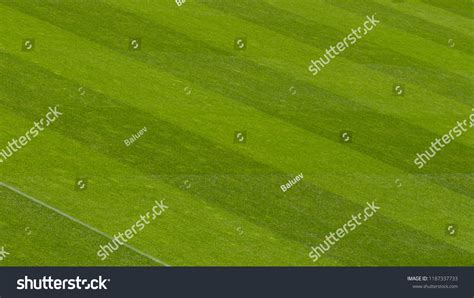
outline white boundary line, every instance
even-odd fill
[[[113,237],[93,227],[88,224],[65,213],[60,210],[49,205],[24,193],[21,191],[7,184],[0,182],[0,186],[6,187],[8,189],[34,202],[55,212],[83,226],[113,241],[114,239]],[[171,266],[162,261],[148,254],[143,252],[128,244],[124,242],[123,246],[124,246],[141,255],[155,262],[163,265],[168,267]]]

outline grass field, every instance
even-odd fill
[[[412,161],[431,144],[472,113],[474,62],[473,0],[399,0],[188,0],[179,7],[173,0],[0,0],[0,151],[11,139],[20,137],[48,112],[48,107],[58,106],[63,115],[0,165],[0,184],[0,243],[10,254],[0,262],[0,266],[105,266],[163,265],[124,246],[102,262],[95,253],[110,239],[18,193],[24,193],[110,236],[125,230],[152,207],[155,200],[164,200],[170,208],[127,243],[133,247],[172,266],[474,266],[474,131],[468,131],[448,145],[420,170]],[[375,199],[381,208],[376,215],[342,239],[315,263],[308,256],[310,249]],[[314,77],[307,69],[311,60],[317,58],[375,13],[381,22],[373,31],[339,55]],[[279,187],[300,173],[305,177],[285,193]],[[144,127],[148,130],[129,147],[123,142]],[[80,178],[87,178],[87,189],[78,191],[76,182]],[[343,131],[351,132],[351,142],[340,141]],[[239,37],[246,41],[244,50],[234,46]],[[34,39],[34,48],[24,50],[24,41]],[[403,86],[404,96],[394,94],[395,85]],[[447,234],[447,226],[455,224],[456,235]],[[244,142],[239,143],[236,133],[244,131]],[[139,41],[139,50],[131,48],[131,40]]]

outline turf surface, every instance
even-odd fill
[[[36,138],[0,166],[0,180],[110,235],[127,229],[158,200],[165,199],[170,208],[128,244],[171,265],[399,266],[474,265],[474,136],[471,130],[451,144],[420,170],[412,163],[416,155],[470,114],[473,107],[473,1],[413,1],[225,0],[189,0],[179,8],[173,1],[90,0],[78,1],[0,0],[0,147],[23,134],[54,105],[64,114]],[[99,246],[109,240],[4,188],[0,188],[0,244],[12,253],[0,265],[157,265],[124,247],[103,263],[95,254]],[[307,70],[308,64],[375,12],[381,23],[376,29],[336,58],[314,78]],[[314,264],[308,256],[310,247],[323,241],[325,234],[335,230],[375,199],[382,210],[342,240]],[[301,172],[305,179],[283,194],[279,186]],[[148,131],[129,148],[122,141],[146,126]],[[88,177],[89,185],[86,191],[75,191],[74,183],[78,177]],[[247,48],[241,52],[233,47],[236,37],[247,37]],[[21,51],[22,40],[35,38],[34,51]],[[246,144],[234,143],[235,131],[247,131]],[[402,84],[407,91],[404,97],[393,96],[393,85]],[[348,130],[354,135],[351,143],[340,142],[340,132]],[[141,49],[136,51],[129,49],[130,38],[141,38]],[[455,224],[459,230],[455,237],[446,234],[446,225]]]

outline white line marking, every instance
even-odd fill
[[[0,182],[0,186],[5,187],[18,194],[34,202],[55,212],[83,226],[111,240],[115,239],[111,236],[93,227],[88,224],[65,213],[60,210],[45,203],[28,195],[17,189],[7,184]],[[164,262],[148,254],[143,252],[128,244],[124,242],[123,246],[124,246],[141,255],[153,261],[161,264],[168,267],[171,266]]]

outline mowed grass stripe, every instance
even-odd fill
[[[378,72],[386,74],[394,78],[392,85],[399,84],[404,85],[406,94],[413,94],[418,91],[405,84],[409,83],[441,95],[446,98],[453,99],[470,106],[472,102],[471,96],[472,92],[472,83],[468,78],[449,72],[441,71],[434,65],[421,61],[412,55],[407,55],[411,50],[407,47],[403,52],[393,50],[400,46],[389,41],[397,34],[390,33],[381,39],[378,30],[386,27],[377,28],[365,38],[336,58],[347,58],[355,61]],[[275,0],[271,2],[278,7],[297,15],[299,19],[304,18],[311,21],[314,26],[329,26],[334,30],[339,30],[340,34],[334,34],[338,39],[334,42],[338,42],[354,27],[360,26],[360,21],[356,23],[356,18],[362,20],[363,16],[356,17],[330,5],[323,5],[308,1],[301,2],[298,6],[292,5],[284,1]],[[351,25],[341,22],[334,22],[333,14],[342,14],[346,18],[353,21]],[[315,17],[312,13],[314,9],[332,12]],[[472,43],[472,36],[466,39],[455,39],[459,43]],[[409,41],[398,41],[403,44],[417,46],[417,44]],[[446,40],[446,52],[458,50],[448,47],[448,40]],[[383,48],[383,54],[380,54],[381,50],[373,51],[377,47]],[[381,24],[385,25],[385,21],[381,19]],[[328,46],[333,43],[326,42]],[[372,33],[377,33],[376,38]]]
[[[340,223],[340,218],[345,214],[347,218],[351,215],[349,211],[359,210],[363,207],[345,202],[331,194],[325,193],[321,194],[319,190],[306,186],[301,190],[290,200],[290,204],[279,204],[279,206],[271,206],[267,203],[261,202],[260,206],[251,206],[250,200],[245,201],[244,210],[253,210],[252,220],[258,219],[263,223],[272,221],[280,224],[281,232],[285,233],[288,238],[297,238],[302,242],[315,238],[331,231],[331,228]],[[404,236],[404,228],[387,219],[375,223],[376,229],[372,228],[370,233],[364,232],[349,244],[336,250],[330,256],[353,265],[372,264],[378,264],[378,260],[391,260],[396,259],[403,264],[430,261],[425,259],[409,260],[409,256],[416,256],[414,249],[418,250],[420,245],[427,245],[426,249],[430,250],[435,254],[443,253],[446,257],[447,264],[457,263],[456,258],[461,255],[460,263],[465,258],[470,257],[464,252],[455,250],[444,244],[433,242],[433,240],[421,233],[413,231]],[[210,198],[219,198],[224,203],[231,198],[238,201],[244,201],[245,197],[264,197],[271,198],[275,195],[281,197],[277,202],[288,202],[281,196],[276,193],[272,186],[278,183],[277,179],[268,183],[269,179],[265,177],[243,175],[230,177],[216,175],[219,185],[223,184],[225,188],[212,184],[212,190],[216,190],[208,195],[207,200],[214,201]],[[207,187],[212,180],[197,178],[190,181],[195,185],[189,193],[198,194],[201,198],[205,192],[210,192]],[[401,236],[398,240],[389,242],[381,237],[373,240],[373,235],[381,235],[383,230],[395,229],[388,234],[397,233]],[[296,201],[308,196],[318,198],[315,205],[302,214],[307,207]],[[114,154],[105,148],[104,142],[108,145],[107,140],[101,141],[96,139],[96,149],[110,156]],[[407,248],[404,239],[410,239],[416,236],[422,243]],[[380,249],[382,247],[391,247],[395,251],[404,253],[392,255],[392,259],[385,256],[386,250]],[[229,183],[230,178],[245,182],[245,186],[237,187]],[[316,214],[318,220],[313,219],[315,215],[312,210],[324,210],[329,214]],[[78,123],[75,127],[81,127],[87,135],[86,123]],[[281,217],[276,213],[264,212],[268,210],[279,210],[284,212]],[[144,160],[136,160],[137,164],[147,163],[147,158],[140,154]],[[101,130],[107,130],[95,122],[93,125]],[[301,226],[295,225],[295,219],[305,223]],[[263,186],[270,186],[263,189],[261,194],[257,190]],[[97,106],[101,106],[101,101],[94,100]],[[298,236],[299,232],[307,233],[302,237]],[[235,203],[226,209],[236,208]],[[373,251],[383,252],[384,256],[379,254]],[[271,177],[273,178],[284,179],[284,177]],[[115,122],[109,124],[115,127]],[[242,191],[245,193],[240,194],[241,199],[238,194]],[[357,259],[350,255],[355,254]],[[169,180],[165,176],[163,180]],[[229,189],[237,192],[229,192]],[[367,243],[371,244],[369,249]],[[306,222],[302,221],[306,217]],[[59,88],[50,88],[54,90]],[[316,224],[313,228],[312,224]]]
[[[158,49],[162,41],[167,45],[171,44],[168,40],[181,40],[177,44],[184,45],[177,59],[177,55],[147,50],[131,54],[122,47],[120,34],[110,35],[111,27],[108,34],[93,29],[93,25],[78,31],[81,20],[77,14],[69,16],[67,27],[80,35],[94,40],[144,62],[154,64],[172,74],[201,85],[205,88],[251,106],[332,140],[339,142],[339,132],[347,129],[357,132],[358,142],[352,148],[397,167],[401,165],[404,170],[412,172],[419,170],[413,165],[414,152],[422,152],[425,148],[437,135],[421,130],[403,121],[374,113],[363,106],[351,104],[348,100],[312,87],[311,85],[298,82],[299,88],[304,88],[297,96],[288,98],[288,91],[282,88],[289,77],[285,75],[243,60],[223,57],[216,59],[215,57],[223,53],[212,48],[201,48],[197,42],[197,47],[205,52],[193,55],[182,55],[189,52],[185,46],[194,42],[185,38],[181,43],[182,38],[156,25],[154,40],[160,41],[155,45]],[[432,173],[440,170],[455,172],[469,172],[473,170],[467,161],[473,158],[474,150],[456,143],[450,147],[450,156],[456,159],[437,159],[425,169],[425,173]],[[150,27],[150,23],[140,24],[141,20],[127,15],[119,18],[120,13],[104,8],[102,18],[114,28],[114,19],[120,19],[120,27],[127,23],[129,30],[139,31],[140,25]],[[403,146],[391,151],[386,150],[387,146]],[[194,63],[194,72],[188,72],[187,68]],[[60,16],[71,10],[67,7],[64,7]],[[234,65],[235,70],[230,72],[228,68],[229,63]],[[344,123],[333,123],[335,119],[345,119]],[[375,145],[371,139],[385,140]],[[206,52],[210,53],[210,59],[202,56]],[[311,94],[319,94],[318,98],[312,98]],[[160,35],[169,37],[164,39],[159,39]],[[257,90],[263,90],[256,96]],[[156,44],[148,44],[148,48]],[[46,17],[50,22],[53,18]],[[393,140],[399,140],[396,145]],[[464,169],[458,166],[464,164]],[[319,119],[313,123],[312,119]],[[397,130],[391,129],[397,126]],[[377,123],[377,127],[372,126]]]
[[[256,27],[218,12],[209,15],[207,7],[194,6],[190,11],[181,11],[165,10],[159,6],[142,9],[132,6],[125,1],[119,4],[151,19],[161,16],[159,22],[180,30],[195,38],[199,36],[214,46],[227,49],[232,48],[229,35],[239,36],[244,32],[253,32],[252,39],[268,45],[264,47],[249,47],[242,56],[259,64],[274,68],[292,75],[300,80],[314,84],[330,92],[346,98],[350,98],[380,113],[397,117],[441,135],[445,133],[460,119],[464,119],[470,112],[470,106],[453,103],[452,99],[440,97],[428,90],[422,89],[405,81],[402,82],[410,92],[404,98],[403,104],[394,100],[392,89],[394,82],[401,83],[392,79],[388,80],[378,72],[371,71],[364,67],[344,61],[342,57],[331,62],[331,67],[324,70],[324,74],[316,79],[301,70],[307,68],[309,60],[315,58],[313,54],[314,49],[305,45],[279,36],[261,27]],[[458,138],[457,142],[474,146],[474,140],[470,138]],[[201,14],[212,20],[209,24],[220,23],[218,27],[201,23]],[[415,111],[428,109],[429,113],[421,114]],[[449,116],[447,114],[445,106],[449,106]],[[284,50],[274,50],[281,49],[282,45],[286,45]],[[186,24],[180,21],[186,18]],[[351,88],[346,87],[350,82]],[[231,71],[233,67],[226,67]],[[445,115],[439,118],[440,113]],[[467,100],[468,96],[462,99]]]
[[[203,202],[179,189],[170,187],[158,176],[149,175],[145,177],[133,167],[128,167],[99,153],[92,151],[90,147],[64,137],[55,132],[56,128],[46,131],[31,144],[2,166],[2,177],[21,185],[29,193],[34,193],[50,204],[82,220],[93,224],[102,230],[113,234],[126,229],[151,207],[156,199],[165,199],[170,208],[159,220],[149,225],[138,235],[129,242],[136,247],[151,254],[163,256],[174,265],[283,265],[312,265],[311,260],[307,256],[307,247],[283,238],[271,231],[261,228],[242,218]],[[20,118],[3,109],[2,114],[2,121],[15,123],[15,127],[11,126],[11,133],[21,132],[30,122]],[[80,192],[74,190],[73,183],[77,176],[89,178],[88,191]],[[329,256],[319,264],[331,266],[342,265]],[[121,261],[120,265],[140,265],[131,259]],[[238,234],[238,226],[245,232],[244,237]],[[58,154],[58,152],[74,152],[74,155]],[[94,256],[97,265],[104,264]],[[40,262],[48,261],[41,258]],[[68,121],[66,116],[63,121]]]
[[[320,23],[316,24],[300,16],[294,15],[262,1],[258,2],[249,0],[237,1],[211,1],[203,0],[198,2],[231,15],[257,24],[270,30],[287,35],[304,43],[317,47],[317,46],[335,44],[350,33],[352,25],[343,31],[336,31],[327,25]],[[439,44],[403,29],[394,28],[389,22],[383,22],[387,13],[377,13],[377,19],[381,21],[377,27],[369,36],[380,31],[392,32],[391,37],[383,47],[389,49],[394,49],[399,56],[406,55],[422,63],[441,69],[445,72],[459,75],[468,79],[472,78],[472,68],[466,66],[474,64],[474,57],[463,51],[456,51],[451,55],[455,57],[449,57],[444,49],[448,48],[445,43]],[[354,16],[359,20],[355,28],[362,25],[367,15],[371,16],[377,12],[376,7],[372,9],[354,5],[344,2],[346,7],[354,8],[355,13],[349,13],[351,18],[342,22],[343,9],[338,9],[341,15],[326,13],[326,17],[332,17],[332,21],[327,24],[332,24],[340,20],[339,24],[347,24]],[[402,32],[404,41],[417,41],[409,51],[401,50],[400,45],[396,45],[397,38]],[[372,53],[366,52],[362,55],[356,55],[357,51],[361,51],[362,47],[358,46],[353,48],[346,56],[355,55],[357,60]],[[419,44],[423,46],[423,51],[415,46]],[[437,28],[437,30],[443,32],[445,28]],[[401,13],[392,12],[402,17]],[[466,64],[459,61],[470,61]],[[313,10],[319,6],[314,4]],[[312,19],[317,19],[314,13]],[[311,30],[301,30],[307,27]],[[447,61],[442,59],[452,58]],[[318,32],[317,36],[312,32]],[[312,2],[305,3],[313,4]]]
[[[108,239],[76,223],[65,217],[31,201],[19,194],[0,184],[0,209],[2,216],[0,220],[0,237],[5,248],[10,254],[0,265],[5,266],[94,266],[99,265],[110,266],[130,263],[139,266],[158,266],[155,262],[132,250],[125,247],[108,259],[99,263],[96,258],[96,253],[99,246],[106,243]]]
[[[287,238],[303,243],[307,247],[340,224],[341,217],[350,217],[353,212],[364,207],[343,200],[332,194],[324,192],[310,185],[306,185],[288,201],[277,186],[280,181],[285,181],[285,175],[276,175],[269,169],[269,175],[220,175],[221,171],[216,168],[214,177],[188,177],[194,186],[188,191],[211,203],[236,213],[241,217],[281,234]],[[388,260],[385,250],[379,247],[392,247],[391,251],[401,252],[396,258],[410,263],[422,261],[408,258],[417,254],[400,239],[410,239],[416,236],[422,240],[416,247],[424,245],[437,254],[444,252],[447,257],[447,262],[452,263],[458,255],[465,257],[466,252],[454,250],[450,258],[451,248],[432,239],[426,235],[402,226],[382,216],[381,221],[374,224],[377,228],[372,228],[370,233],[365,232],[359,236],[357,241],[335,251],[331,256],[342,262],[356,265],[365,264],[373,264],[383,259]],[[153,118],[145,119],[143,114],[135,111],[127,106],[116,106],[108,112],[99,108],[103,106],[110,106],[110,100],[97,94],[89,94],[90,99],[94,102],[99,114],[90,113],[87,120],[78,116],[73,122],[61,126],[57,129],[65,136],[81,136],[79,142],[89,143],[83,136],[90,136],[96,131],[109,131],[111,127],[119,130],[123,122],[112,123],[111,119],[124,119],[126,115],[131,115],[133,120],[127,125],[137,126],[141,123],[150,123],[149,128],[152,132],[154,127],[169,131],[164,124],[153,125]],[[95,136],[94,141],[96,150],[107,156],[113,156],[121,161],[137,167],[146,174],[159,176],[162,164],[171,157],[153,151],[157,161],[150,159],[150,148],[159,148],[164,144],[175,143],[169,139],[163,141],[163,136],[147,136],[147,150],[134,151],[130,162],[119,157],[127,155],[125,150],[117,150],[118,144],[110,141],[111,135]],[[29,69],[30,78],[25,81],[19,81],[20,85],[11,87],[14,90],[25,90],[24,86],[36,86],[39,77],[47,77],[47,73],[37,70],[31,65],[23,65],[22,69]],[[171,168],[168,164],[166,172],[172,173],[181,171],[180,166],[200,166],[196,164],[187,165],[189,160],[175,162],[179,165]],[[69,84],[51,78],[48,82],[57,82],[51,86],[41,85],[49,90],[59,90]],[[40,102],[41,92],[17,94],[19,98],[29,98],[33,102]],[[51,103],[41,102],[41,105],[50,104],[61,99],[65,95],[53,91],[47,95]],[[396,240],[391,240],[380,237],[374,239],[373,235],[380,235],[392,229],[388,234],[398,233],[400,237]],[[176,184],[183,183],[170,174],[159,178],[168,183]],[[75,106],[65,113],[75,112],[80,115],[85,114],[78,99]],[[188,155],[196,157],[210,145],[204,145]],[[188,138],[182,133],[169,133],[176,138]],[[23,115],[34,114],[40,111],[21,110]],[[219,158],[223,168],[229,168],[232,164],[226,164],[224,159]],[[317,200],[302,201],[305,197],[314,198]],[[351,252],[358,256],[358,259],[352,259]],[[104,119],[91,123],[89,119]],[[367,243],[371,243],[372,249],[367,249]],[[65,89],[70,90],[74,88],[73,84]],[[175,159],[187,154],[182,152]],[[22,65],[19,61],[15,64],[20,68]],[[80,133],[73,132],[80,127]],[[204,157],[207,161],[213,157]],[[118,139],[117,135],[111,139]],[[316,215],[313,210],[318,210]],[[252,210],[250,216],[248,210]]]
[[[376,2],[402,12],[430,23],[435,23],[436,25],[444,27],[469,36],[474,38],[474,32],[470,29],[473,25],[473,20],[453,13],[438,7],[424,3],[421,1],[406,1],[397,3],[392,1],[382,0],[376,0]],[[454,40],[458,42],[464,43],[464,40]]]
[[[437,82],[430,85],[430,91],[439,92],[445,96],[453,97],[465,103],[469,102],[467,96],[462,96],[462,93],[458,91],[470,88],[470,82],[465,78],[453,74],[445,73],[441,79],[439,76],[438,71],[426,64],[424,68],[424,72],[418,74],[413,78],[403,78],[413,83],[419,83],[421,84],[424,77],[429,76],[435,80],[437,77]],[[383,68],[381,71],[386,72],[390,72],[391,75],[400,77],[400,70],[403,70],[403,65],[400,67],[400,52],[397,53],[393,52],[388,56],[386,55],[392,51],[387,49],[386,50],[383,57],[372,55],[369,62],[361,53],[365,53],[365,56],[370,55],[371,51],[368,51],[363,45],[356,47],[360,49],[358,50],[351,49],[355,58],[358,63],[364,63],[369,66],[386,64],[391,59],[390,67]],[[134,31],[129,28],[136,27],[135,22],[131,22],[132,15],[123,12],[110,10],[104,10],[103,17],[112,19],[121,14],[124,19],[129,25],[127,26],[120,25],[121,30]],[[79,15],[74,13],[75,7],[74,3],[68,3],[71,5],[64,7],[50,3],[50,4],[43,7],[42,13],[48,13],[51,9],[56,10],[61,9],[61,13],[58,15],[68,15],[69,18],[73,19]],[[76,26],[80,20],[75,21],[71,20],[66,21],[62,18],[58,18],[57,21],[63,23],[59,24],[62,28],[69,27],[67,28],[75,27],[79,28],[82,26]],[[345,33],[341,31],[337,32],[327,27],[328,32],[325,37],[332,40],[337,36]],[[439,80],[444,82],[448,80],[452,82],[450,89],[444,86],[440,88]],[[405,58],[409,62],[406,66],[417,63],[417,67],[421,67],[421,61]],[[102,38],[108,38],[107,33],[96,30],[88,31],[89,32],[95,32],[92,34],[98,35],[103,34]],[[26,2],[21,2],[24,6],[21,8],[23,12],[32,13],[26,4]],[[90,3],[91,7],[89,11],[93,11],[101,6],[94,2]],[[186,44],[180,44],[177,52],[181,53],[183,49],[187,49]],[[167,43],[166,45],[160,44],[160,49],[166,50],[171,44]],[[163,28],[156,23],[152,24],[148,23],[147,25],[155,26],[163,31]],[[50,21],[55,17],[51,15],[43,19]],[[304,40],[310,40],[314,39],[314,35],[310,37],[306,36]],[[293,36],[298,30],[290,31],[286,30],[286,33],[290,32]],[[319,22],[318,27],[323,28],[327,26],[320,23]],[[395,64],[399,64],[399,68],[393,69]],[[116,44],[119,40],[114,40],[111,45]],[[296,19],[292,19],[291,23],[297,23]],[[172,35],[177,33],[173,31],[164,32],[168,33],[173,32]],[[309,24],[305,24],[304,27],[307,28]],[[345,55],[349,58],[353,55]],[[41,17],[37,12],[36,16]],[[261,16],[255,19],[262,19]],[[277,19],[284,19],[283,16]],[[159,42],[164,42],[161,38]],[[181,43],[184,39],[180,38]],[[271,5],[265,9],[268,10]],[[139,22],[143,22],[142,18]],[[84,36],[88,38],[92,36]],[[112,41],[108,40],[109,44]],[[115,22],[108,22],[112,24]]]
[[[403,120],[378,114],[363,106],[352,103],[347,99],[297,80],[282,73],[276,72],[268,68],[236,59],[218,59],[193,56],[180,57],[180,63],[171,64],[160,64],[159,67],[174,75],[178,76],[203,88],[249,106],[337,143],[341,141],[340,132],[350,130],[356,139],[350,148],[408,172],[419,173],[419,169],[414,165],[413,161],[417,152],[423,152],[432,141],[436,139],[439,135],[415,126]],[[447,173],[472,173],[472,167],[468,162],[474,158],[474,148],[455,142],[450,145],[439,158],[434,159],[431,163],[420,172],[424,173],[436,173],[441,171]],[[284,85],[286,81],[291,81],[298,86],[297,94],[292,97]],[[198,70],[192,73],[186,73],[186,68],[192,62]],[[141,61],[153,61],[154,54],[148,55],[140,55]],[[165,57],[169,61],[176,61],[176,55],[170,55]],[[229,72],[228,68],[229,64],[233,65],[233,71]],[[212,68],[207,67],[212,64]],[[379,141],[374,143],[374,139]]]
[[[271,181],[274,183],[269,184],[267,179],[258,179],[258,184],[252,187],[252,182],[255,183],[255,181],[250,181],[255,177],[251,175],[252,179],[247,179],[242,187],[235,187],[235,185],[230,185],[223,179],[220,176],[216,177],[220,180],[224,180],[219,183],[222,184],[226,184],[226,187],[219,189],[219,191],[211,194],[210,197],[216,197],[216,194],[218,197],[227,198],[222,194],[227,193],[227,197],[233,197],[235,200],[234,193],[229,194],[228,190],[231,189],[247,190],[243,197],[251,197],[253,193],[253,195],[257,195],[257,197],[264,196],[265,193],[271,193],[266,188],[262,194],[259,194],[254,191],[263,185],[277,185],[278,181]],[[333,213],[322,215],[318,215],[318,218],[324,218],[324,221],[318,222],[318,224],[323,222],[328,223],[330,216],[333,216],[333,222],[331,226],[315,227],[311,227],[305,230],[304,232],[309,234],[304,237],[300,237],[300,241],[303,241],[307,239],[311,239],[309,235],[311,234],[321,236],[319,235],[324,235],[325,232],[329,232],[332,227],[336,226],[337,222],[340,221],[340,212],[335,212],[337,213]],[[318,202],[319,208],[322,208],[322,210],[329,210],[336,211],[334,207],[331,202],[326,208],[324,202],[327,204],[332,201],[330,195],[329,199],[324,196],[319,196],[321,201]],[[103,141],[95,140],[95,146],[98,150],[103,152],[105,151],[107,155],[112,155],[115,153],[105,150],[104,149],[105,145],[97,145],[103,142],[106,144],[110,143],[107,138]],[[198,194],[202,195],[202,187],[199,187],[199,185],[208,185],[211,180],[209,179],[195,179],[198,185],[196,189]],[[290,207],[298,211],[302,206],[295,205],[295,202],[291,202],[292,204],[288,206],[269,207],[268,204],[265,208],[286,210]],[[352,206],[345,204],[337,203],[340,207],[339,211],[348,210],[356,210],[360,209],[360,206]],[[93,134],[93,131],[89,132],[85,127],[88,125],[85,123],[76,123],[70,127],[81,127],[82,131],[84,131],[85,135],[89,135]],[[287,233],[300,230],[304,230],[300,227],[296,226],[291,226],[285,225],[283,231]],[[298,213],[293,214],[289,213],[282,217],[279,221],[282,222],[286,218],[301,218],[301,215]],[[30,74],[35,75],[39,77],[43,77],[47,74],[41,73],[36,73],[33,66],[26,66],[25,69],[30,69]],[[93,122],[94,130],[107,131],[110,129],[106,127],[103,127],[96,122]],[[37,92],[29,94],[17,94],[21,98],[29,97],[27,98],[35,99],[35,94],[41,94],[41,92]],[[380,259],[380,257],[373,256],[373,258],[368,256],[361,258],[362,259],[369,264],[373,264],[374,260],[373,259]],[[351,246],[346,248],[352,252],[360,250],[366,251],[367,248],[365,246],[360,249],[351,245]],[[259,216],[258,218],[262,219],[266,221],[270,219],[279,218],[272,214],[272,216],[266,217]],[[22,82],[25,86],[29,85],[34,86],[35,77],[29,78],[34,82]],[[59,86],[53,86],[49,89],[54,90],[60,90],[60,87],[66,85],[58,82]],[[315,196],[319,190],[315,190],[305,194],[311,197]],[[436,245],[432,244],[429,248],[433,247],[441,249],[445,249],[445,245]],[[93,102],[95,102],[98,107],[102,106],[101,101],[94,97]],[[314,213],[311,216],[307,218],[307,222],[314,222]],[[146,164],[147,160],[134,160],[139,164]],[[13,89],[18,90],[24,90],[23,86],[13,86]],[[377,241],[366,239],[368,240],[360,243],[365,243],[371,241],[380,245],[382,244]],[[49,96],[53,103],[57,98],[49,93]],[[118,116],[121,114],[117,113],[117,109],[113,109],[111,112]],[[118,127],[119,123],[109,123],[113,127]],[[393,248],[397,251],[407,251],[398,247]],[[89,115],[89,117],[94,119],[98,119],[97,115]],[[108,100],[106,100],[102,103],[107,106],[110,106]],[[104,120],[112,118],[106,115],[102,115]],[[80,108],[77,108],[77,112],[82,115]],[[424,239],[423,243],[430,243],[430,241]],[[406,256],[400,256],[400,259],[404,259],[406,261]],[[277,177],[280,179],[279,181],[283,181],[284,177]],[[124,109],[130,112],[130,108],[126,107]],[[247,204],[247,208],[243,208],[248,210],[250,205],[245,202]],[[383,245],[387,245],[385,240],[383,240]],[[81,103],[81,101],[77,99],[76,103]],[[371,234],[367,234],[367,237],[372,237]],[[389,260],[385,255],[383,259]],[[396,227],[397,231],[399,232],[400,228]],[[65,89],[71,89],[74,87],[70,85],[70,88]],[[139,156],[143,157],[143,154],[139,154]],[[252,210],[257,206],[252,206]],[[136,121],[140,122],[141,118]],[[242,177],[236,177],[239,178],[242,180]],[[453,261],[449,258],[450,262]],[[159,147],[154,145],[153,147]],[[279,189],[275,187],[275,190]],[[411,238],[411,236],[407,236],[407,237]],[[411,252],[410,255],[414,255]],[[110,122],[110,120],[106,121]],[[70,134],[70,130],[68,133]]]
[[[222,65],[212,67],[213,71],[210,73],[216,73],[214,80],[209,80],[208,74],[196,76],[202,79],[208,89],[214,89],[217,91],[222,91],[223,96],[231,94],[235,99],[239,100],[247,94],[251,94],[244,102],[254,103],[256,98],[267,104],[268,107],[284,115],[293,112],[298,116],[295,119],[301,120],[302,110],[307,111],[311,111],[316,105],[316,109],[321,106],[331,106],[331,102],[339,102],[341,101],[333,96],[324,95],[323,98],[328,98],[329,103],[321,104],[312,100],[308,106],[301,107],[301,91],[298,92],[298,96],[288,99],[281,95],[287,92],[275,84],[270,87],[261,85],[255,86],[258,76],[249,78],[244,84],[241,84],[242,79],[242,73],[246,73],[252,68],[245,64],[237,71],[240,75],[239,80],[235,83],[241,85],[240,90],[232,87],[227,81],[232,82],[232,77],[223,84],[218,80],[225,76],[228,71],[223,61]],[[378,154],[386,155],[384,161],[390,163],[395,166],[405,163],[408,170],[414,171],[413,163],[413,159],[410,159],[413,151],[412,144],[413,140],[419,141],[418,147],[420,152],[424,150],[426,144],[428,144],[438,136],[427,133],[425,139],[418,136],[426,134],[413,129],[408,131],[399,128],[407,124],[403,123],[395,123],[389,119],[383,118],[383,121],[374,121],[370,122],[360,121],[360,119],[366,120],[368,117],[364,113],[364,117],[360,117],[362,112],[360,107],[354,107],[353,112],[348,114],[361,122],[370,125],[356,131],[360,131],[367,132],[367,139],[365,140],[358,136],[359,144],[363,144],[367,145],[368,151],[375,151],[371,148],[374,146],[373,139],[387,139],[389,142],[381,144]],[[434,173],[440,170],[444,171],[448,168],[453,168],[453,172],[472,172],[472,168],[468,161],[472,159],[472,150],[461,145],[458,150],[452,146],[452,151],[446,153],[453,157],[462,159],[458,162],[451,159],[438,159],[437,162],[441,161],[443,164],[433,163],[424,171]],[[393,140],[405,139],[404,144],[410,144],[407,148],[412,150],[407,152],[399,149],[390,151],[386,150],[387,146],[393,146]],[[205,69],[208,64],[215,63],[212,59],[206,60],[201,63],[193,56],[182,63],[184,65],[195,64],[201,64],[197,69]],[[457,191],[460,189],[453,182],[445,184],[446,179],[432,181],[443,181],[442,185]],[[248,85],[248,90],[267,90],[256,96],[248,92],[241,92],[241,88],[247,88]],[[372,123],[388,122],[387,129],[380,129],[380,127],[376,127],[375,134]],[[149,61],[163,59],[163,55],[153,55],[155,59],[149,58],[150,55],[144,54],[144,60]],[[186,73],[174,63],[170,70],[178,74]],[[334,131],[326,132],[326,136],[337,141],[338,137]],[[260,75],[265,78],[275,78],[275,73]],[[321,124],[318,115],[314,115],[319,121],[318,123],[312,123],[318,129]],[[339,131],[348,127],[355,127],[348,121],[349,125],[339,128]],[[296,104],[300,109],[292,111],[292,107]],[[469,190],[463,190],[462,194],[470,194]],[[331,116],[339,111],[330,110]],[[460,169],[458,164],[465,165],[465,169]],[[164,64],[160,61],[160,68],[170,64]],[[226,72],[218,72],[219,69],[226,69]],[[278,105],[272,103],[278,99]],[[176,57],[170,58],[170,60],[176,60]],[[308,93],[316,91],[310,89]],[[397,131],[392,128],[397,126]],[[310,106],[312,102],[315,106]],[[203,58],[199,55],[197,58]],[[321,94],[319,89],[317,93]],[[393,158],[394,155],[399,158]],[[112,40],[107,43],[112,43]],[[187,79],[192,79],[192,76]],[[329,123],[330,128],[332,123]],[[287,99],[289,103],[286,104]],[[304,123],[306,121],[299,121]]]
[[[445,186],[457,192],[469,197],[474,198],[474,173],[470,173],[460,174],[449,174],[443,173],[435,174],[437,173],[431,174],[421,174],[420,176],[434,182]]]
[[[361,16],[367,15],[371,12],[376,13],[382,18],[384,23],[388,24],[389,26],[434,42],[441,46],[448,47],[448,40],[453,39],[466,42],[458,42],[457,50],[473,56],[474,52],[472,45],[472,41],[473,37],[460,31],[454,30],[450,27],[441,26],[432,21],[428,21],[423,19],[398,10],[391,7],[394,3],[386,0],[382,3],[378,3],[372,0],[360,0],[358,5],[348,5],[348,2],[340,0],[325,1],[332,5],[357,14]],[[403,6],[403,3],[398,3],[398,6]]]
[[[176,121],[176,116],[180,116],[178,115],[173,115],[173,119],[172,117],[171,119]],[[199,110],[200,107],[196,106],[194,106],[192,110],[197,109]],[[183,120],[178,122],[182,125],[183,121],[184,123],[186,119],[180,119]],[[373,188],[370,188],[367,190],[369,193],[373,191]],[[353,193],[345,194],[345,195],[349,195],[349,197],[353,196],[354,195]],[[312,168],[318,168],[318,165],[314,165],[316,166]],[[374,171],[372,169],[372,175],[374,175]],[[355,177],[360,179],[364,177]],[[189,101],[187,104],[191,104]],[[216,104],[215,102],[216,106],[218,106],[217,102]],[[236,114],[236,116],[239,116],[239,114]],[[281,147],[281,144],[277,145]],[[305,164],[305,167],[307,167],[307,164]],[[436,192],[436,194],[439,194],[439,192]],[[115,90],[115,89],[111,91],[114,92]],[[337,190],[340,192],[340,191],[338,188]],[[330,178],[329,181],[331,181],[332,182]],[[153,77],[153,75],[150,76]],[[329,158],[329,156],[326,157]],[[292,167],[291,164],[290,167]],[[329,177],[331,176],[329,175],[328,175]],[[126,90],[121,90],[124,91]],[[123,94],[122,92],[121,94]],[[118,94],[117,96],[119,96]],[[273,147],[275,147],[274,145]],[[338,162],[340,162],[339,160]],[[375,172],[377,172],[376,170]],[[375,175],[377,175],[376,173]],[[371,182],[373,182],[372,180]],[[366,181],[365,183],[367,183]],[[443,193],[442,191],[441,193]],[[439,228],[438,226],[437,228]],[[347,167],[347,164],[346,165]]]
[[[462,0],[456,1],[456,5],[453,5],[453,2],[445,0],[420,0],[423,2],[429,5],[431,5],[451,12],[467,18],[472,19],[474,18],[473,9],[473,2],[470,0]]]

